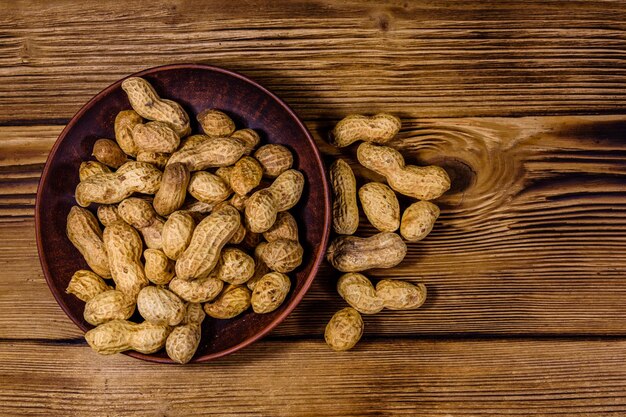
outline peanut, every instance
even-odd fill
[[[235,130],[235,124],[230,117],[223,112],[215,109],[208,109],[198,113],[197,119],[207,136],[212,137],[226,137],[231,135]]]
[[[226,167],[222,167],[218,168],[215,172],[216,175],[221,178],[224,183],[230,187],[231,187],[231,177],[234,167],[235,166],[230,166]]]
[[[237,194],[235,194],[230,198],[229,203],[239,211],[241,212],[245,211],[245,204],[249,197],[248,196],[244,196]]]
[[[303,247],[296,241],[284,239],[278,239],[267,244],[262,251],[261,258],[266,265],[273,271],[284,273],[290,272],[297,268],[302,263],[303,253]]]
[[[209,168],[233,165],[244,153],[246,149],[242,143],[228,138],[210,138],[210,139],[202,141],[181,149],[173,153],[168,163],[180,162],[186,165],[190,171],[199,171]]]
[[[366,314],[374,314],[380,312],[383,308],[383,300],[377,296],[376,290],[368,278],[361,274],[357,273],[348,273],[341,276],[337,283],[337,290],[339,294],[348,304],[361,313]]]
[[[174,262],[169,259],[161,250],[155,249],[148,249],[144,251],[145,265],[145,273],[148,280],[155,284],[160,285],[168,284],[175,275],[174,266]]]
[[[329,347],[336,351],[345,351],[350,349],[356,345],[362,336],[364,328],[364,323],[358,311],[351,307],[347,307],[334,314],[325,329],[325,340]]]
[[[157,167],[158,169],[163,170],[166,166],[171,154],[167,153],[152,152],[142,151],[137,152],[137,161],[142,162],[149,163]]]
[[[277,272],[272,272],[263,276],[255,285],[251,297],[251,305],[255,313],[264,314],[274,311],[284,302],[289,292],[291,285],[290,279],[287,275]]]
[[[377,229],[382,232],[392,232],[397,230],[400,224],[400,208],[398,200],[394,192],[387,185],[376,182],[371,182],[364,185],[360,188],[358,193],[362,208],[370,223]]]
[[[180,147],[179,146],[179,150],[186,149],[187,149],[200,143],[211,139],[209,136],[202,134],[197,134],[189,136],[187,138],[183,139],[183,140]]]
[[[127,155],[122,150],[115,141],[108,139],[98,139],[94,144],[92,154],[99,162],[105,165],[116,169],[128,161]]]
[[[83,316],[87,322],[95,326],[113,320],[125,320],[130,318],[134,312],[135,308],[135,300],[119,290],[109,290],[98,294],[86,302]]]
[[[188,190],[191,195],[198,200],[205,203],[213,204],[221,202],[227,199],[231,193],[230,188],[217,175],[204,171],[199,171],[193,173],[189,182]]]
[[[426,201],[422,201],[411,204],[403,213],[400,228],[401,235],[409,242],[415,242],[424,239],[431,231],[440,213],[439,208],[433,203]]]
[[[162,241],[163,251],[169,258],[174,260],[178,259],[188,246],[191,240],[195,226],[195,222],[193,218],[190,214],[180,211],[176,211],[170,215],[164,224],[162,232]]]
[[[164,224],[164,220],[158,217],[152,205],[147,201],[143,199],[134,197],[130,197],[122,201],[118,206],[118,214],[123,220],[135,228],[139,230],[143,237],[147,247],[153,249],[162,249],[162,232]]]
[[[174,152],[178,147],[180,143],[180,139],[176,132],[166,123],[157,121],[153,121],[145,124],[139,124],[135,125],[132,132],[134,141],[139,150],[145,152],[170,153]]]
[[[207,214],[213,211],[217,204],[215,203],[207,203],[195,200],[191,200],[184,204],[180,211],[190,214],[195,220],[200,220]]]
[[[385,308],[392,310],[404,310],[415,309],[421,306],[426,301],[427,291],[425,285],[420,283],[416,285],[405,281],[384,279],[378,282],[376,286],[376,294],[383,302]]]
[[[79,170],[79,178],[81,182],[92,176],[105,173],[110,173],[112,172],[109,167],[100,162],[96,161],[85,161],[80,164]]]
[[[90,211],[73,205],[68,214],[66,228],[66,233],[69,239],[82,255],[89,266],[97,275],[107,278],[111,277],[111,273],[107,251],[103,242],[103,234],[95,217]]]
[[[154,286],[147,286],[140,291],[137,298],[137,309],[143,318],[147,321],[156,324],[174,326],[178,324],[183,320],[186,310],[185,305],[177,295],[170,291],[162,287]]]
[[[211,301],[217,297],[223,289],[224,283],[223,281],[215,277],[215,274],[212,274],[207,277],[189,281],[174,277],[169,284],[169,289],[182,299],[189,302],[196,303],[202,303]]]
[[[228,247],[223,249],[220,259],[215,269],[215,277],[227,283],[237,285],[243,284],[253,276],[255,269],[255,263],[253,258],[241,250],[236,248],[232,248]]]
[[[284,239],[298,241],[298,226],[296,220],[290,213],[285,211],[277,214],[276,220],[271,228],[264,232],[263,235],[266,241],[271,242],[280,239]]]
[[[246,227],[242,224],[241,223],[239,227],[228,243],[233,245],[237,245],[241,243],[244,239],[247,232]]]
[[[247,230],[243,240],[240,245],[245,249],[250,250],[254,250],[261,242],[262,238],[262,234],[251,232]]]
[[[260,138],[257,132],[252,129],[245,128],[247,129],[235,130],[229,138],[238,140],[244,144],[245,148],[244,155],[250,155],[260,142]]]
[[[215,211],[200,222],[194,231],[190,244],[176,262],[176,274],[179,278],[188,280],[194,278],[202,278],[208,276],[218,262],[222,248],[232,237],[237,230],[240,224],[240,213],[230,205],[226,205],[220,209]]]
[[[116,173],[94,175],[79,183],[76,189],[75,195],[77,203],[83,207],[87,207],[90,203],[111,204],[118,203],[136,192],[148,194],[154,194],[158,189],[160,185],[162,173],[156,168],[149,164],[140,162],[130,161],[118,168]]]
[[[166,352],[171,359],[182,364],[188,363],[192,358],[196,351],[200,342],[201,334],[201,325],[205,317],[201,304],[191,303],[187,305],[186,314],[182,324],[173,329],[173,330],[167,338],[166,345]]]
[[[190,173],[184,164],[175,163],[167,166],[164,171],[162,177],[161,185],[155,196],[153,203],[154,208],[159,215],[166,216],[175,211],[183,205],[186,197],[186,192],[190,179]]]
[[[450,188],[450,180],[445,170],[437,166],[420,167],[411,165],[406,165],[403,157],[397,150],[384,146],[379,146],[365,142],[357,148],[357,157],[361,165],[385,177],[391,188],[397,192],[421,200],[432,200],[438,198]]]
[[[267,144],[262,146],[255,152],[254,156],[259,162],[263,168],[265,175],[270,178],[275,178],[293,166],[293,156],[289,149],[282,145],[278,144]]]
[[[305,181],[302,173],[294,169],[289,169],[278,176],[268,189],[272,194],[276,202],[276,207],[278,212],[289,210],[297,204],[301,197]]]
[[[254,233],[262,233],[270,229],[273,225],[277,217],[277,204],[275,200],[274,195],[269,189],[262,189],[252,194],[245,202],[245,217],[247,229]]]
[[[244,286],[228,285],[217,298],[214,302],[204,304],[204,311],[211,317],[219,319],[228,319],[233,318],[239,315],[249,308],[251,304],[251,293],[249,289]]]
[[[262,253],[267,244],[266,242],[260,242],[255,248],[254,252],[255,270],[253,276],[246,282],[246,286],[253,291],[257,283],[263,276],[270,272],[271,272],[269,268],[261,258]]]
[[[74,295],[81,300],[86,302],[95,296],[101,293],[112,289],[102,278],[93,272],[88,270],[77,270],[72,276],[66,290],[66,293]]]
[[[133,110],[125,110],[118,113],[115,119],[114,126],[116,140],[119,146],[127,155],[135,157],[139,151],[133,139],[133,129],[135,125],[143,123],[143,119]]]
[[[356,179],[350,166],[342,159],[338,159],[330,166],[330,177],[333,195],[333,229],[338,234],[342,234],[351,235],[355,233],[359,224],[359,214],[357,202]]]
[[[380,113],[370,117],[359,115],[350,115],[341,120],[335,127],[331,136],[331,143],[338,147],[344,147],[360,140],[378,143],[385,143],[393,139],[399,132],[401,125],[400,119],[395,116],[384,113]]]
[[[259,163],[253,158],[248,156],[245,156],[238,160],[230,173],[230,186],[235,193],[241,195],[246,195],[260,184],[263,174],[263,169]]]
[[[141,116],[146,119],[157,121],[165,122],[176,132],[179,137],[187,136],[190,132],[190,124],[189,117],[180,105],[173,101],[160,98],[152,86],[144,79],[137,77],[130,77],[122,82],[122,88],[126,93],[133,109]]]
[[[117,221],[123,221],[121,217],[120,217],[118,213],[117,206],[113,205],[99,205],[97,209],[97,216],[101,223],[106,227]]]
[[[395,266],[403,260],[406,254],[407,249],[406,245],[400,236],[394,233],[382,232],[367,238],[363,238],[354,236],[340,236],[334,239],[329,246],[327,250],[327,259],[334,268],[342,272],[357,272],[375,268],[390,268]]]
[[[167,326],[145,322],[138,324],[123,320],[114,320],[98,326],[85,334],[85,338],[89,345],[97,352],[101,354],[108,355],[122,352],[131,349],[146,354],[154,353],[164,347],[170,328]]]
[[[137,231],[127,223],[123,222],[116,222],[104,229],[104,241],[113,279],[117,289],[127,294],[132,298],[136,297],[140,290],[149,283],[145,275],[144,268],[140,261],[142,250],[142,241]]]

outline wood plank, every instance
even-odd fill
[[[28,2],[0,0],[0,123],[16,124],[16,120],[67,120],[93,95],[121,77],[144,68],[168,63],[197,62],[223,66],[249,75],[276,92],[309,121],[354,111],[369,112],[382,109],[422,117],[505,116],[560,114],[610,114],[626,112],[626,11],[621,0],[597,2],[573,1],[563,8],[561,1],[466,2],[449,0],[435,8],[429,0],[409,2],[307,1],[244,2],[233,13],[230,1],[179,0],[162,7],[147,8],[139,2],[62,1],[39,4],[35,14]]]
[[[623,360],[626,341],[534,341],[507,339],[503,340],[459,341],[380,340],[364,341],[353,351],[341,354],[333,353],[321,342],[259,342],[243,351],[209,364],[183,367],[147,363],[123,356],[101,357],[82,344],[54,345],[26,342],[0,342],[0,378],[3,382],[0,392],[0,414],[5,415],[47,416],[52,415],[93,416],[129,415],[165,415],[173,417],[195,415],[246,416],[466,416],[622,416],[626,411],[626,367]],[[293,372],[302,368],[306,373]]]
[[[410,161],[441,163],[453,175],[455,187],[440,203],[443,214],[433,233],[423,242],[411,245],[406,260],[391,271],[374,271],[371,276],[405,278],[426,283],[430,291],[427,303],[416,312],[389,312],[366,318],[370,335],[433,334],[437,333],[596,334],[626,334],[624,273],[626,269],[626,237],[622,225],[626,224],[626,144],[621,137],[626,128],[626,116],[590,116],[578,117],[430,119],[407,120],[399,139],[393,143],[407,154]],[[6,267],[0,284],[0,338],[69,338],[81,336],[55,303],[46,288],[36,254],[32,208],[38,175],[44,157],[60,127],[54,126],[35,127],[0,127],[0,155],[13,155],[0,161],[0,201],[7,201],[0,214],[0,263]],[[273,333],[278,336],[320,335],[327,320],[343,303],[333,288],[338,274],[325,265],[301,306]],[[328,158],[339,153],[321,141],[330,123],[308,124]],[[15,305],[26,306],[32,312],[27,317]],[[360,181],[374,176],[359,169]],[[373,232],[363,221],[361,230],[365,234]],[[345,153],[349,159],[353,149]]]

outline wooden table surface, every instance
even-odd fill
[[[503,416],[508,415],[625,416],[626,407],[626,3],[618,1],[512,1],[452,2],[414,1],[370,2],[306,0],[257,2],[173,0],[157,4],[130,1],[36,2],[0,0],[0,403],[0,415],[134,416]],[[430,298],[419,311],[387,312],[365,318],[367,334],[355,350],[340,354],[331,352],[322,341],[323,325],[343,303],[333,290],[337,274],[325,266],[299,308],[266,339],[222,360],[194,366],[168,366],[142,362],[122,355],[103,357],[94,353],[54,300],[45,283],[36,251],[33,212],[37,183],[49,150],[68,119],[91,97],[115,80],[149,66],[192,61],[221,66],[246,74],[279,94],[303,119],[326,155],[339,153],[322,141],[329,128],[347,113],[386,111],[401,115],[404,125],[396,145],[414,162],[442,164],[452,176],[454,188],[440,200],[442,215],[432,234],[420,244],[411,244],[407,259],[397,268],[374,275],[402,277],[427,284]]]

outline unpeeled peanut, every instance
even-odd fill
[[[170,153],[165,153],[142,151],[138,151],[136,159],[139,162],[149,163],[157,167],[158,169],[163,170],[166,166],[169,159],[171,155]]]
[[[163,219],[159,218],[150,202],[140,198],[131,197],[122,201],[118,206],[118,214],[123,220],[140,231],[148,248],[155,249],[162,249],[162,232],[164,224]]]
[[[156,193],[160,185],[162,173],[155,167],[147,163],[133,161],[129,161],[120,167],[116,172],[108,174],[100,174],[92,176],[79,183],[75,192],[75,196],[77,203],[83,207],[87,207],[90,203],[111,204],[115,204],[130,196],[135,192],[148,194],[152,194]]]
[[[245,228],[244,224],[240,224],[239,228],[237,230],[228,243],[234,245],[240,244],[244,239],[247,232],[246,228]]]
[[[121,87],[126,93],[133,109],[142,117],[151,120],[164,122],[174,129],[179,137],[187,136],[190,132],[190,124],[189,117],[180,105],[173,101],[160,98],[152,86],[144,79],[137,77],[130,77],[123,81]]]
[[[98,275],[106,278],[111,277],[111,273],[107,251],[104,244],[102,231],[95,216],[89,211],[73,205],[67,217],[66,233],[69,239],[85,259],[90,268]]]
[[[251,303],[251,292],[246,286],[228,285],[217,298],[216,300],[211,303],[204,304],[204,311],[211,317],[219,319],[229,319],[238,316],[250,307]]]
[[[80,164],[79,170],[79,178],[81,182],[92,176],[105,173],[110,173],[112,172],[110,168],[104,164],[100,162],[96,161],[85,161]]]
[[[289,210],[297,204],[301,197],[305,181],[302,173],[294,169],[289,169],[280,174],[267,189],[272,193],[276,202],[278,212]]]
[[[134,141],[139,150],[145,152],[170,153],[174,152],[178,147],[180,143],[180,139],[177,133],[166,123],[158,121],[153,121],[143,124],[139,124],[135,125],[132,132]]]
[[[259,162],[263,168],[265,175],[270,178],[275,178],[293,166],[293,156],[290,150],[281,144],[267,144],[260,147],[254,154],[254,156]]]
[[[257,147],[260,142],[260,138],[257,132],[252,129],[245,129],[237,130],[231,134],[229,138],[238,140],[245,145],[245,149],[244,154],[247,155],[251,154],[253,150]]]
[[[146,354],[154,353],[164,347],[167,337],[170,332],[169,326],[153,324],[149,322],[145,322],[137,324],[126,320],[113,320],[100,325],[93,329],[86,332],[85,338],[92,349],[101,354],[105,355],[109,355],[122,352],[128,350],[134,350]]]
[[[303,247],[296,241],[285,239],[278,239],[266,244],[261,253],[261,258],[266,265],[274,271],[284,273],[290,272],[297,268],[302,263],[303,253]]]
[[[105,227],[117,221],[123,221],[121,217],[120,217],[118,213],[117,206],[113,205],[99,205],[97,211],[97,216],[99,220]]]
[[[147,278],[153,283],[159,285],[164,285],[170,282],[175,275],[174,266],[174,262],[167,257],[161,250],[155,249],[148,249],[144,251],[145,265],[145,273]]]
[[[361,274],[357,273],[348,273],[341,276],[337,283],[337,290],[339,294],[348,304],[361,313],[366,314],[374,314],[380,312],[383,308],[383,300],[377,296],[376,290],[368,278]]]
[[[127,294],[132,298],[136,297],[140,290],[149,283],[145,275],[144,268],[140,260],[142,252],[142,241],[137,231],[127,223],[123,222],[115,222],[104,229],[103,237],[110,266],[112,276],[117,289]]]
[[[350,165],[342,159],[337,159],[331,166],[329,171],[333,196],[333,214],[332,218],[333,224],[333,230],[338,234],[342,234],[351,235],[355,233],[359,224],[359,214],[357,200],[356,179]]]
[[[269,268],[262,259],[261,255],[265,247],[267,246],[267,242],[261,242],[254,248],[254,252],[255,270],[253,276],[246,282],[246,286],[251,290],[253,290],[260,279],[267,273],[271,272]]]
[[[83,314],[85,321],[95,326],[113,320],[125,320],[131,317],[135,309],[135,300],[121,291],[112,289],[98,294],[86,302]]]
[[[263,235],[266,241],[271,242],[280,239],[284,239],[297,241],[299,240],[298,233],[298,226],[294,217],[288,212],[284,211],[277,214],[276,219],[271,228],[264,232]]]
[[[383,279],[376,284],[376,296],[381,299],[385,308],[393,310],[404,310],[415,309],[421,306],[426,301],[427,291],[425,285],[420,283],[416,285],[405,281],[397,280]]]
[[[232,237],[239,227],[240,223],[240,214],[236,209],[229,205],[225,206],[215,211],[201,221],[195,229],[192,238],[188,247],[178,259],[176,263],[176,274],[179,278],[188,280],[194,278],[202,278],[208,276],[218,262],[221,251],[223,247]]]
[[[115,141],[108,139],[98,139],[94,144],[92,154],[98,161],[105,165],[116,169],[128,161],[127,155],[126,155]]]
[[[162,216],[166,216],[179,209],[184,203],[187,193],[187,189],[190,179],[190,174],[186,166],[178,163],[167,165],[163,173],[160,187],[155,196],[153,203],[154,208],[157,213]]]
[[[217,297],[223,289],[224,283],[223,281],[215,277],[215,273],[208,276],[208,277],[191,280],[186,280],[175,277],[169,282],[169,289],[182,299],[189,302],[196,303],[202,303],[211,301]]]
[[[255,285],[251,297],[251,305],[255,313],[262,314],[270,313],[278,308],[283,303],[289,292],[291,285],[290,279],[287,275],[277,272],[272,272],[261,277]]]
[[[241,250],[240,249],[227,247],[223,249],[218,263],[215,269],[215,277],[227,283],[237,285],[243,284],[253,276],[255,269],[255,263],[253,258]]]
[[[134,141],[132,132],[135,125],[143,123],[143,119],[138,113],[133,110],[125,110],[118,113],[115,119],[114,125],[115,137],[119,146],[127,155],[135,157],[138,154],[139,150]]]
[[[147,286],[140,291],[137,297],[137,309],[143,318],[147,321],[152,323],[173,326],[177,325],[183,320],[185,313],[185,305],[177,295],[170,291],[162,287],[154,286]]]
[[[197,119],[207,136],[212,137],[229,137],[235,130],[235,124],[230,117],[223,112],[215,109],[208,109],[201,112],[197,115]]]
[[[327,250],[327,259],[334,268],[342,272],[357,272],[375,268],[390,268],[395,266],[403,260],[407,251],[406,245],[400,236],[394,233],[386,232],[382,232],[367,238],[363,238],[355,236],[339,236],[332,241]]]
[[[432,200],[438,198],[450,188],[450,180],[445,170],[437,166],[420,167],[411,165],[405,165],[404,157],[396,150],[389,147],[375,145],[371,143],[365,142],[360,144],[357,150],[357,157],[361,165],[385,177],[391,188],[397,192],[421,200]]]
[[[182,324],[173,329],[173,330],[167,338],[166,345],[166,351],[169,357],[176,362],[183,364],[189,362],[192,358],[196,351],[200,342],[201,336],[201,325],[205,317],[205,314],[200,304],[194,303],[190,303],[187,305],[185,317]]]
[[[401,235],[409,242],[415,242],[423,239],[430,233],[440,213],[439,207],[429,201],[421,201],[412,204],[403,212],[400,228]]]
[[[334,314],[325,329],[325,340],[329,347],[336,351],[343,351],[348,350],[355,346],[362,336],[364,328],[364,323],[358,311],[351,307],[347,307]]]
[[[248,230],[254,233],[262,233],[270,229],[276,220],[278,212],[277,209],[277,204],[275,200],[274,195],[269,189],[261,189],[252,194],[245,202],[245,219]]]
[[[221,178],[224,183],[230,187],[231,187],[231,177],[234,167],[235,166],[228,166],[226,167],[219,167],[215,172],[216,175]]]
[[[74,295],[81,300],[86,302],[95,296],[101,293],[112,289],[100,276],[89,270],[77,270],[72,276],[66,290],[66,293]]]
[[[360,140],[378,143],[385,143],[393,139],[399,132],[401,125],[400,119],[390,114],[380,113],[371,117],[360,115],[350,115],[338,122],[333,131],[331,137],[331,143],[338,147],[344,147]]]
[[[202,202],[212,204],[218,203],[226,200],[231,193],[230,189],[221,178],[214,174],[204,171],[193,172],[189,181],[188,190],[193,197]]]
[[[400,222],[400,208],[398,200],[394,192],[387,185],[376,182],[371,182],[364,185],[360,188],[358,193],[362,208],[369,222],[377,229],[382,232],[392,232],[398,229]]]
[[[206,169],[232,165],[241,158],[246,150],[245,145],[239,141],[236,141],[229,138],[210,138],[184,147],[173,153],[167,164],[177,162],[185,164],[190,171],[198,171]]]
[[[230,186],[234,192],[240,195],[245,195],[259,185],[263,175],[263,169],[257,160],[249,156],[245,156],[236,162],[231,172],[230,171],[229,182]]]
[[[195,226],[195,221],[191,215],[182,211],[176,211],[170,215],[163,225],[162,236],[162,241],[163,251],[170,259],[177,260],[188,246],[191,240]]]

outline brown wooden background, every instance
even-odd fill
[[[0,0],[0,415],[135,416],[502,416],[506,415],[625,416],[626,407],[626,4],[622,1],[410,1],[370,2],[305,0],[255,2],[175,0],[155,4],[129,1],[39,2]],[[64,315],[45,286],[35,247],[33,213],[37,181],[49,150],[66,122],[89,98],[117,79],[146,67],[177,62],[207,63],[240,71],[275,91],[302,117],[326,154],[337,154],[321,140],[334,123],[349,112],[389,111],[401,115],[405,123],[396,145],[414,162],[442,164],[453,175],[454,189],[441,200],[442,218],[427,241],[412,245],[408,257],[397,269],[375,273],[426,282],[431,295],[421,310],[405,313],[386,312],[366,319],[366,336],[354,351],[337,355],[328,350],[321,338],[324,324],[342,303],[332,288],[337,275],[325,266],[303,303],[270,337],[234,355],[209,364],[181,367],[146,363],[123,356],[99,357],[87,347],[79,331]]]

